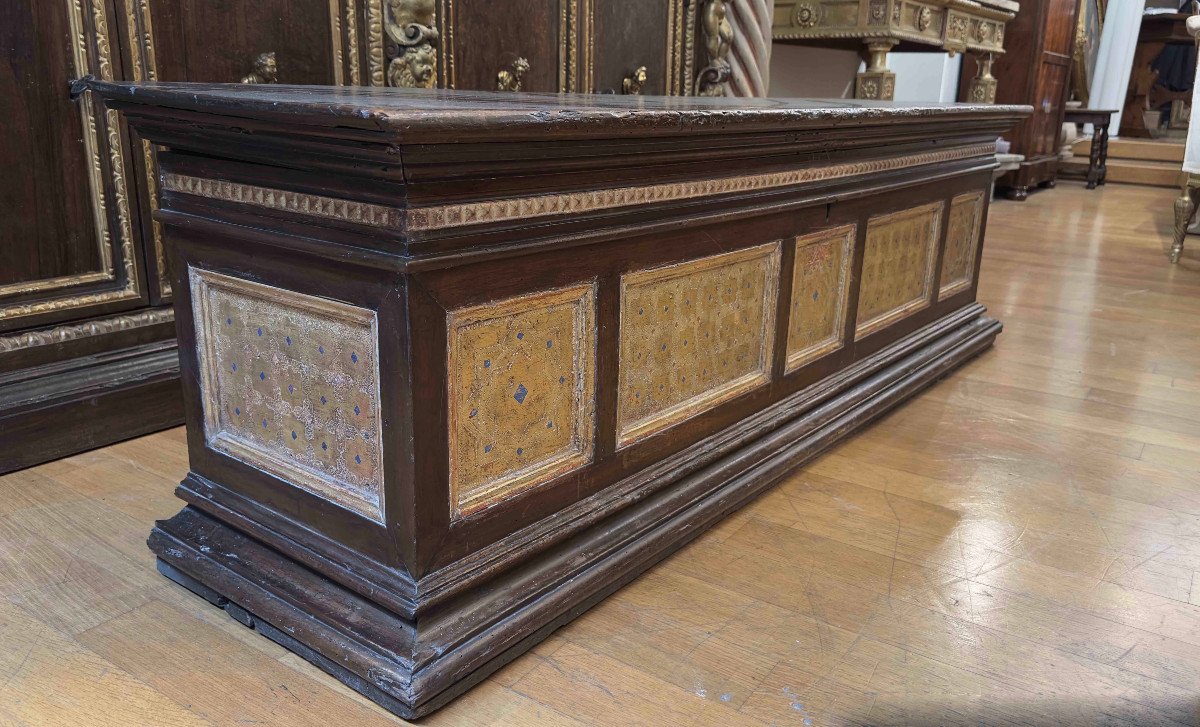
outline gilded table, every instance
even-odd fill
[[[855,98],[891,100],[895,90],[895,74],[887,67],[887,54],[893,50],[935,50],[953,53],[970,52],[978,57],[978,71],[969,88],[969,101],[989,104],[995,101],[997,81],[991,71],[995,56],[1004,52],[1003,43],[1006,24],[1015,17],[1020,5],[1014,0],[776,0],[773,7],[772,36],[776,43],[794,43],[863,50],[867,67],[856,75]]]
[[[868,103],[617,97],[184,84],[129,85],[84,81],[75,90],[90,89],[159,149],[161,221],[173,261],[191,469],[176,491],[187,506],[149,536],[162,572],[396,713],[409,717],[431,712],[776,482],[782,475],[988,347],[1001,328],[974,299],[997,139],[1028,108],[995,106],[896,107]]]

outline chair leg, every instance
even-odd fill
[[[1200,192],[1200,176],[1189,174],[1174,204],[1175,222],[1173,243],[1167,256],[1172,264],[1177,263],[1182,253],[1184,241],[1188,228],[1195,214],[1197,205],[1197,197]]]

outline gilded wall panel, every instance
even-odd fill
[[[787,346],[787,371],[792,371],[815,359],[841,348],[844,342],[846,307],[856,226],[848,225],[818,232],[797,238],[793,270]]]
[[[589,462],[592,458],[595,402],[594,363],[596,340],[594,282],[451,311],[448,322],[450,488],[453,512],[460,515],[481,508]]]
[[[868,223],[856,323],[856,339],[869,334],[928,306],[930,301],[943,203],[935,202],[913,208],[871,217]]]
[[[189,271],[195,322],[205,434],[209,446],[355,512],[378,521],[383,521],[383,473],[376,315],[374,311],[194,268]]]
[[[955,196],[950,203],[946,245],[939,276],[939,300],[969,288],[973,279],[983,215],[983,194],[978,191]]]
[[[628,274],[622,276],[619,342],[618,441],[624,444],[684,420],[769,380],[779,276],[780,243],[775,243]]]

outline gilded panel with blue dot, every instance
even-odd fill
[[[789,312],[787,350],[787,370],[792,371],[841,347],[843,343],[851,263],[856,226],[847,225],[802,236],[796,239]]]
[[[376,318],[373,311],[194,268],[190,272],[206,436],[209,445],[321,497],[376,520],[382,520],[382,453]]]
[[[974,270],[983,219],[983,192],[976,191],[955,196],[950,202],[947,236],[939,277],[939,301],[969,288],[974,278]]]
[[[589,283],[452,311],[449,316],[449,432],[452,511],[458,516],[486,506],[589,462],[593,451],[595,321],[594,317],[594,285]]]
[[[930,303],[944,202],[935,202],[908,209],[873,216],[868,220],[859,294],[855,334],[858,339],[927,307]]]
[[[779,279],[780,246],[779,242],[652,269],[622,275],[619,344],[618,439],[624,444],[684,420],[769,380]]]

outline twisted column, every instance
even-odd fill
[[[728,18],[733,30],[732,46],[729,58],[731,73],[728,95],[740,97],[762,97],[768,95],[769,81],[769,65],[772,36],[771,32],[773,8],[773,0],[730,0]]]

